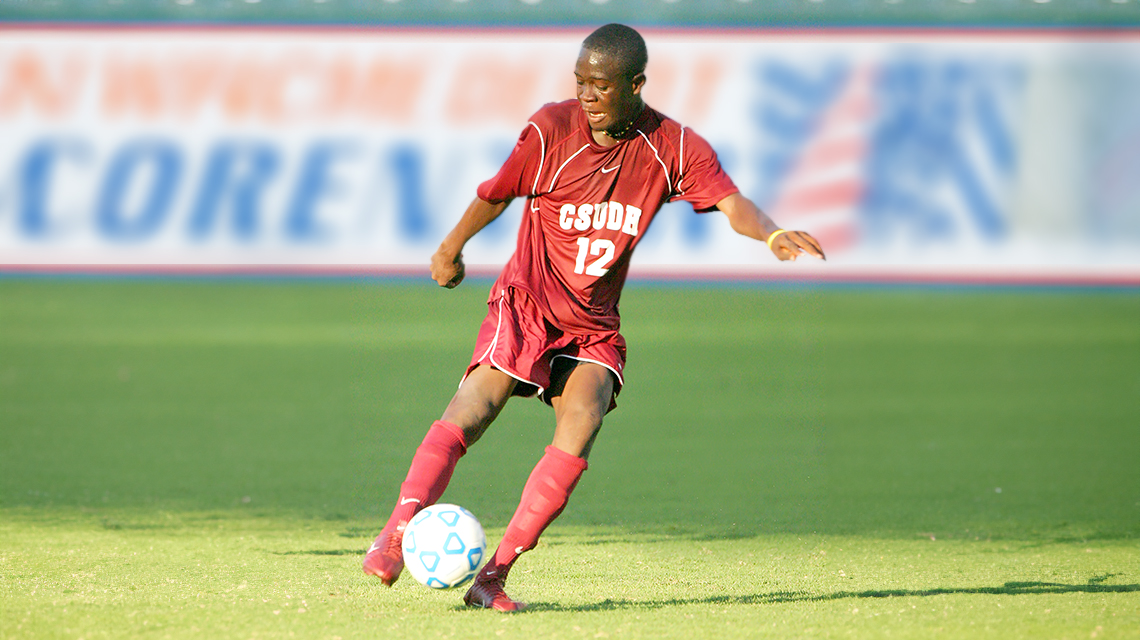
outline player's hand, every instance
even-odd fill
[[[771,243],[771,250],[780,261],[794,261],[801,255],[806,254],[822,260],[827,260],[818,241],[807,232],[799,231],[787,231],[778,235]]]
[[[441,286],[450,289],[459,285],[465,277],[465,266],[461,254],[452,254],[442,247],[432,256],[431,265],[431,277]]]

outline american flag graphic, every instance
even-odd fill
[[[857,242],[858,209],[865,190],[865,178],[863,171],[869,148],[869,134],[874,113],[873,78],[874,70],[870,64],[864,64],[848,73],[835,97],[819,114],[806,140],[795,155],[785,176],[778,186],[775,198],[769,208],[773,217],[785,226],[810,230],[829,251],[841,251]]]
[[[883,245],[897,242],[919,249],[935,244],[999,242],[1008,233],[1009,197],[1014,185],[1016,153],[1010,127],[1021,93],[1016,70],[995,61],[932,55],[920,56],[899,52],[855,61],[768,61],[759,69],[760,100],[756,115],[767,149],[760,160],[760,179],[766,190],[761,200],[780,225],[810,231],[833,253],[868,245]]]

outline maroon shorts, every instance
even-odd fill
[[[491,366],[519,380],[512,395],[531,397],[537,394],[548,405],[551,399],[544,394],[554,382],[565,382],[560,377],[566,375],[577,362],[590,362],[606,367],[615,376],[614,397],[619,393],[623,382],[622,372],[626,358],[625,339],[616,331],[585,335],[567,333],[553,326],[526,292],[518,289],[506,288],[499,296],[488,303],[489,311],[481,326],[472,359],[464,378],[479,365]],[[612,398],[609,411],[617,406]]]

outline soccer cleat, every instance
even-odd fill
[[[384,529],[377,537],[366,553],[363,563],[363,571],[367,574],[378,576],[386,586],[392,586],[399,576],[404,567],[402,547],[403,532],[407,523],[402,521],[394,530]]]
[[[467,606],[474,607],[490,608],[502,612],[512,612],[521,611],[526,608],[526,604],[512,599],[506,594],[503,587],[510,567],[500,567],[494,564],[493,559],[479,573],[464,597],[464,601]]]

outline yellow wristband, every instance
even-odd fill
[[[775,238],[779,235],[786,232],[786,229],[779,229],[769,235],[767,239],[767,243],[771,251],[772,248],[772,244]]]

